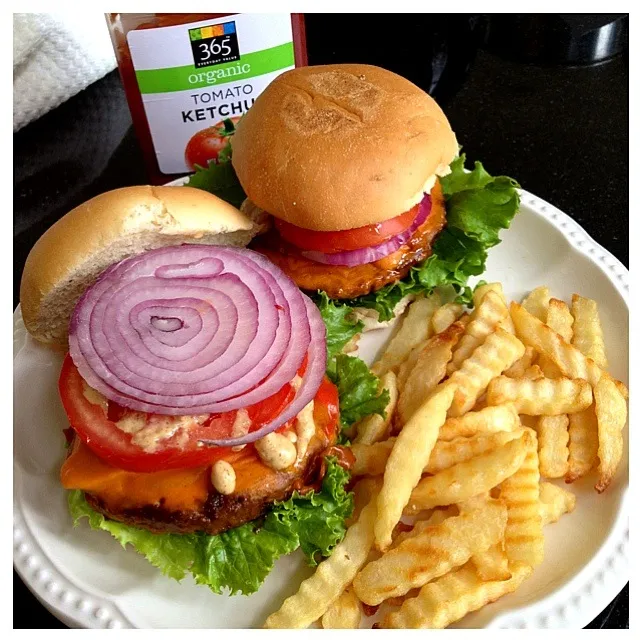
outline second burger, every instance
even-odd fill
[[[519,205],[515,181],[505,177],[493,178],[481,168],[465,175],[462,158],[458,158],[458,142],[444,113],[430,96],[406,79],[380,68],[366,65],[348,64],[299,68],[283,74],[271,83],[239,124],[232,140],[232,163],[247,197],[244,209],[261,209],[275,217],[274,229],[254,241],[254,248],[266,255],[306,291],[324,290],[330,298],[377,309],[381,319],[388,319],[401,297],[451,283],[460,291],[469,276],[483,272],[487,247],[497,243],[497,230],[507,228]],[[446,203],[460,192],[467,192],[455,204],[458,210],[452,217]],[[436,244],[447,224],[451,236]],[[490,227],[490,238],[477,233],[484,226]],[[424,261],[432,255],[429,271],[424,273]],[[497,191],[498,215],[490,208],[496,196]]]

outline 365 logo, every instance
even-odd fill
[[[240,60],[240,54],[238,44],[235,22],[231,21],[225,23],[190,29],[189,32],[195,67],[200,68]]]

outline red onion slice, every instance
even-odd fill
[[[346,266],[356,266],[377,261],[389,255],[399,249],[402,245],[407,243],[416,230],[425,222],[431,211],[431,197],[426,193],[420,203],[414,222],[406,230],[392,237],[377,245],[360,249],[340,252],[329,254],[316,251],[300,251],[301,255],[313,261],[324,264]]]
[[[251,432],[245,436],[226,440],[200,440],[204,444],[210,446],[235,446],[252,443],[278,428],[299,414],[302,409],[314,398],[325,374],[327,354],[326,343],[326,328],[318,309],[309,298],[305,298],[309,323],[313,337],[309,347],[309,358],[307,367],[299,388],[293,400],[278,417],[258,430]]]
[[[315,306],[282,271],[263,256],[250,250],[202,245],[185,245],[152,250],[108,268],[79,301],[72,317],[69,334],[70,354],[80,373],[89,385],[114,402],[134,410],[169,415],[220,413],[250,406],[268,398],[292,380],[308,352],[309,358],[303,381],[290,406],[274,422],[259,430],[262,435],[285,423],[313,398],[321,382],[325,366],[325,328]],[[293,405],[300,407],[290,416]]]

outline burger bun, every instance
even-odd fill
[[[21,311],[26,328],[35,339],[55,347],[66,348],[69,320],[78,299],[107,267],[129,257],[155,248],[186,243],[244,246],[261,230],[259,225],[228,203],[205,191],[189,187],[149,186],[132,186],[103,193],[78,206],[55,223],[36,243],[27,258],[21,281],[20,295]]]

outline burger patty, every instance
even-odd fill
[[[323,449],[317,449],[309,455],[304,465],[294,471],[288,472],[275,472],[271,478],[263,477],[260,481],[254,482],[248,490],[226,496],[220,494],[211,486],[207,500],[201,508],[187,511],[170,510],[164,507],[160,499],[160,504],[124,509],[111,506],[99,496],[86,492],[85,497],[92,508],[110,519],[157,533],[175,533],[182,534],[200,532],[215,535],[244,524],[264,515],[274,502],[288,499],[296,491],[303,494],[310,490],[320,488],[325,470],[324,458],[328,455],[336,456],[342,465],[348,468],[353,464],[353,454],[342,447],[332,446]]]
[[[102,491],[97,484],[85,483],[83,488],[88,503],[97,511],[110,519],[159,533],[186,533],[203,532],[214,535],[256,519],[265,513],[273,502],[288,499],[295,491],[304,492],[318,485],[324,474],[324,457],[329,454],[338,456],[346,467],[350,466],[349,454],[333,444],[333,439],[318,425],[315,434],[310,440],[305,455],[295,466],[279,471],[266,466],[259,457],[252,444],[240,451],[230,450],[225,458],[233,467],[236,474],[236,490],[229,495],[222,495],[212,485],[210,467],[195,468],[193,478],[195,495],[200,496],[185,507],[169,504],[160,487],[164,485],[162,481],[154,482],[154,473],[141,473],[116,470],[112,478],[107,468],[107,483]],[[87,465],[104,468],[104,464],[80,440],[74,439],[68,453],[68,461],[75,453],[82,454]],[[141,475],[145,486],[152,490],[143,499],[117,487],[126,487],[126,476],[138,479]],[[159,487],[157,492],[152,491],[155,485]],[[182,483],[181,477],[174,482]]]
[[[375,262],[352,267],[321,264],[303,257],[273,229],[266,234],[256,238],[250,246],[267,257],[284,271],[302,289],[309,292],[323,290],[332,299],[350,299],[376,291],[388,284],[398,281],[407,275],[411,267],[425,260],[431,253],[431,247],[434,240],[446,223],[446,213],[444,199],[438,180],[430,193],[432,203],[431,212],[424,223],[418,228],[406,244],[393,253]]]

